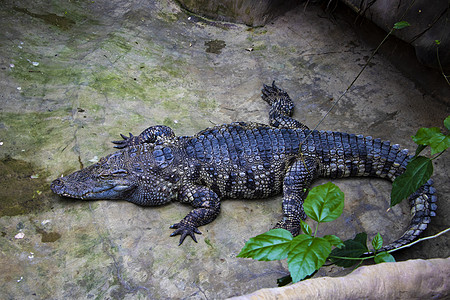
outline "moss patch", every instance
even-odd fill
[[[9,216],[21,215],[49,210],[53,207],[49,199],[50,193],[48,186],[45,180],[46,174],[41,170],[36,169],[33,165],[24,161],[12,159],[10,156],[0,160],[0,181],[2,184],[0,191],[0,217]]]

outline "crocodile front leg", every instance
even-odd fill
[[[169,228],[176,229],[170,236],[181,235],[179,245],[183,243],[184,239],[189,235],[196,243],[197,241],[194,233],[201,234],[197,227],[210,223],[216,218],[220,211],[220,200],[217,194],[207,187],[195,185],[184,186],[179,193],[178,200],[183,203],[190,203],[195,208],[178,223],[172,225]]]
[[[173,131],[170,127],[162,125],[155,125],[157,126],[152,126],[144,130],[140,135],[136,136],[130,133],[129,134],[130,136],[128,137],[122,134],[120,136],[124,139],[120,141],[111,141],[115,144],[114,148],[122,149],[130,146],[137,145],[144,143],[154,143],[158,137],[169,138],[173,138],[175,135]]]
[[[271,86],[263,84],[262,94],[261,96],[263,100],[267,102],[271,107],[269,114],[270,125],[280,128],[304,129],[308,129],[308,127],[300,122],[296,120],[291,117],[293,113],[294,105],[293,101],[287,93],[275,85],[274,81]]]
[[[318,168],[318,164],[315,158],[306,156],[301,156],[291,165],[285,175],[283,189],[283,219],[276,224],[274,228],[282,228],[291,232],[294,237],[300,233],[300,221],[307,218],[303,208],[303,203],[308,193],[308,189],[313,179],[317,178]]]

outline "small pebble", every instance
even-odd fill
[[[17,239],[23,239],[25,235],[23,232],[21,232],[15,235],[16,240]]]

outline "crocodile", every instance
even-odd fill
[[[181,221],[170,226],[174,230],[170,236],[180,235],[179,246],[188,235],[196,242],[196,234],[201,234],[198,228],[213,221],[220,212],[221,200],[227,198],[250,199],[269,197],[281,193],[283,197],[282,205],[283,217],[274,227],[287,229],[295,236],[300,233],[300,222],[307,217],[302,207],[311,182],[318,177],[339,178],[354,176],[369,176],[393,180],[404,172],[411,157],[406,149],[400,149],[399,145],[366,136],[338,132],[310,130],[307,126],[292,118],[294,103],[287,93],[273,84],[263,86],[261,97],[270,105],[269,125],[246,122],[238,122],[210,127],[192,136],[176,136],[170,127],[160,125],[149,127],[137,136],[121,134],[122,140],[113,142],[119,150],[102,158],[95,164],[55,180],[51,184],[51,191],[62,196],[90,200],[106,199],[113,200],[120,199],[144,206],[154,206],[166,204],[173,200],[192,205],[193,209]],[[431,179],[409,197],[412,217],[407,229],[402,236],[382,249],[387,250],[397,248],[414,240],[425,230],[436,210],[436,196]]]

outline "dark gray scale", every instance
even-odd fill
[[[379,139],[374,139],[370,141],[372,142],[372,144],[370,153],[367,155],[371,158],[372,162],[371,170],[370,171],[369,176],[377,176],[377,172],[379,169],[380,160],[381,146],[381,140]]]
[[[336,148],[336,154],[337,172],[336,177],[339,178],[346,176],[345,159],[344,152],[343,148],[344,148],[342,140],[342,134],[339,132],[334,132],[333,135],[334,141]]]
[[[230,132],[231,138],[237,153],[240,158],[243,154],[244,152],[243,148],[244,149],[241,139],[240,135],[239,135],[237,127],[232,127],[230,130]]]
[[[393,180],[393,176],[395,175],[395,160],[399,151],[399,145],[397,144],[395,144],[390,147],[387,160],[385,165],[385,169],[389,178],[389,179]]]
[[[291,130],[289,131],[290,135],[289,140],[291,144],[291,148],[292,154],[298,154],[299,150],[299,148],[300,140],[298,136],[297,131]]]
[[[195,147],[194,147],[196,140],[196,138],[192,138],[187,144],[185,148],[185,152],[186,152],[188,158],[194,158],[195,156]]]
[[[326,132],[322,131],[318,132],[319,147],[321,148],[322,156],[322,162],[326,171],[327,172],[323,175],[329,177],[330,177],[330,167],[331,159],[329,149],[327,136]]]
[[[337,155],[337,151],[335,139],[333,132],[329,131],[326,132],[327,136],[327,144],[329,149],[330,157],[330,178],[334,178],[338,177],[338,172]]]
[[[260,132],[262,139],[262,149],[260,149],[260,152],[261,162],[264,168],[264,169],[269,170],[271,167],[271,163],[273,158],[272,153],[272,145],[271,138],[268,133],[268,129],[263,129],[265,130],[260,130]]]
[[[343,145],[344,156],[344,160],[346,171],[345,170],[346,176],[350,176],[351,175],[352,167],[352,160],[353,162],[352,152],[349,139],[349,134],[347,133],[341,133],[341,137]]]
[[[365,168],[363,175],[364,176],[369,176],[372,174],[373,164],[374,163],[373,158],[373,139],[371,136],[367,136],[366,138],[365,136],[365,145],[367,153],[366,157]]]
[[[205,160],[206,162],[210,162],[213,158],[214,157],[213,144],[214,139],[215,141],[215,137],[213,134],[209,134],[205,137],[207,138],[203,140],[203,144],[205,153]]]
[[[287,129],[283,128],[278,130],[279,139],[278,140],[278,151],[281,153],[286,153],[286,140],[285,136],[287,131]]]
[[[246,134],[249,140],[252,153],[254,157],[258,155],[259,153],[257,141],[255,136],[252,130],[248,129],[247,131],[246,129]]]
[[[320,158],[324,157],[323,156],[323,153],[321,144],[320,139],[320,135],[318,131],[313,131],[311,135],[312,137],[313,142],[313,146],[316,150],[315,151]]]
[[[365,145],[365,140],[363,135],[356,135],[356,145],[358,149],[358,157],[359,157],[357,165],[358,169],[358,173],[357,176],[363,176],[365,170],[365,166],[367,154],[367,149]]]
[[[138,152],[138,151],[137,147],[132,147],[129,152],[129,156],[132,158],[136,156]]]
[[[371,176],[379,176],[379,174],[381,174],[380,168],[381,160],[381,139],[377,138],[373,140],[373,153],[374,167],[372,170]]]
[[[158,145],[159,146],[155,146],[153,153],[154,158],[157,166],[161,168],[166,168],[173,160],[173,156],[171,148]]]
[[[382,141],[381,153],[383,166],[380,177],[384,178],[385,177],[387,176],[392,165],[393,161],[391,160],[390,159],[389,154],[391,149],[390,142],[391,141],[384,141],[383,143]]]
[[[351,165],[350,176],[357,176],[358,172],[358,160],[359,152],[357,144],[357,139],[355,134],[349,134],[348,137],[349,137],[349,141],[351,152],[351,161],[352,159]]]
[[[404,172],[404,170],[406,167],[406,165],[409,160],[408,154],[408,150],[404,149],[399,152],[398,153],[394,164],[399,166],[398,167],[396,174],[394,175],[397,176]]]
[[[250,169],[245,172],[246,176],[246,180],[245,185],[249,190],[254,191],[256,188],[256,186],[254,172]]]
[[[133,171],[137,173],[142,173],[144,172],[143,168],[142,168],[140,163],[134,162],[136,163],[132,163]]]

